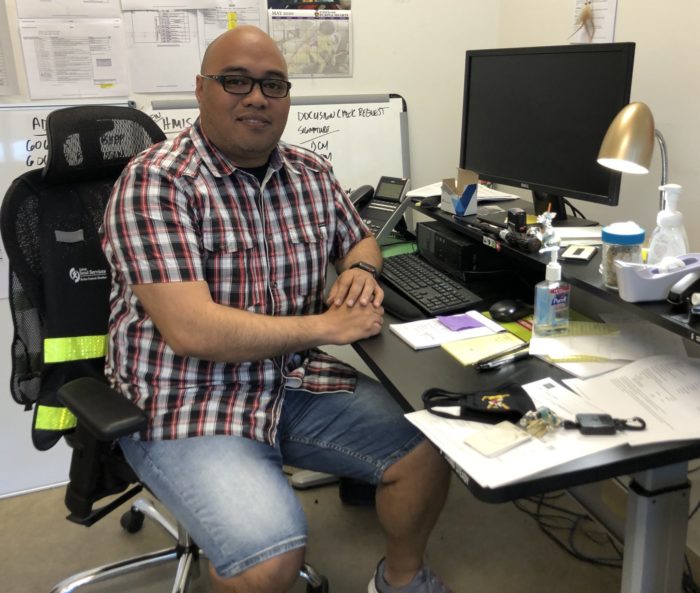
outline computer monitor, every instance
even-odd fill
[[[635,43],[611,43],[467,51],[460,161],[460,167],[477,172],[481,179],[532,190],[536,213],[550,209],[556,212],[555,224],[587,224],[583,218],[567,219],[565,205],[578,212],[565,197],[616,206],[619,198],[620,174],[597,164],[597,155],[606,130],[619,110],[629,103]]]

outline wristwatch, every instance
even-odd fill
[[[373,265],[363,261],[359,261],[352,264],[349,269],[353,269],[357,268],[369,273],[376,279],[378,278],[379,274],[377,268]]]

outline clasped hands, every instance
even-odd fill
[[[346,270],[339,275],[329,291],[326,303],[329,308],[328,313],[337,317],[339,322],[354,325],[354,330],[359,333],[353,340],[378,334],[382,327],[384,310],[381,304],[384,297],[384,292],[375,278],[368,272],[356,268]]]

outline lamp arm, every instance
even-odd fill
[[[668,180],[668,163],[667,146],[664,137],[658,129],[654,129],[654,133],[659,145],[661,161],[661,185],[667,184]],[[663,199],[664,192],[660,190],[659,201],[659,210],[663,210],[664,206]]]

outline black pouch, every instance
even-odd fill
[[[536,409],[533,402],[525,390],[519,384],[511,383],[494,389],[466,394],[450,392],[435,388],[429,389],[422,394],[422,400],[426,409],[433,414],[448,418],[457,418],[491,424],[495,424],[502,421],[517,423],[526,412]],[[459,416],[435,408],[459,406]]]

